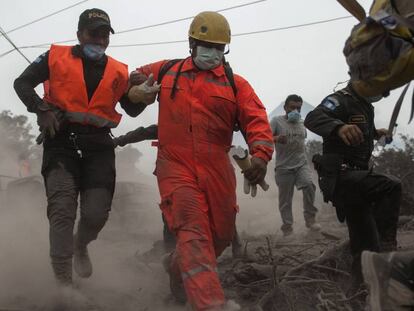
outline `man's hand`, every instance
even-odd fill
[[[387,130],[389,129],[382,128],[381,129],[377,129],[376,132],[377,137],[379,138],[383,136],[388,136],[389,131]]]
[[[37,123],[39,126],[41,132],[45,134],[48,134],[50,138],[54,138],[56,134],[59,130],[59,122],[57,118],[55,113],[51,110],[41,111],[40,109],[37,113]]]
[[[146,75],[135,70],[131,72],[129,78],[129,82],[130,86],[139,85],[143,83],[147,80],[147,76]]]
[[[287,136],[285,135],[276,135],[278,136],[274,136],[274,142],[280,144],[287,144],[288,140],[287,141]]]
[[[346,124],[341,126],[338,130],[337,134],[343,141],[346,145],[350,146],[354,146],[359,145],[364,141],[363,134],[359,127],[357,125],[353,124]]]
[[[249,168],[243,172],[244,175],[248,180],[251,185],[255,185],[263,181],[266,175],[267,167],[267,163],[263,160],[260,158],[256,157],[252,157],[251,160],[251,164],[250,168]]]
[[[386,144],[390,144],[393,140],[393,136],[392,133],[389,132],[388,129],[382,128],[376,130],[376,139],[379,140],[383,137],[385,137],[384,143]]]
[[[150,74],[147,80],[139,85],[132,86],[129,91],[128,94],[129,99],[134,103],[143,103],[147,105],[152,104],[155,100],[156,96],[158,93],[160,89],[161,85],[154,81],[153,74]]]

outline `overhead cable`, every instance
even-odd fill
[[[20,48],[15,45],[14,43],[8,36],[0,26],[0,34],[3,35],[6,40],[13,46],[14,50],[16,50],[29,64],[31,63],[29,59],[21,52]]]
[[[348,19],[354,16],[344,16],[335,18],[312,22],[301,24],[294,25],[275,28],[266,29],[262,30],[254,31],[232,34],[232,37],[246,36],[264,33],[270,32],[281,31],[290,29],[306,27],[314,25],[328,23],[340,20]],[[144,43],[128,44],[110,45],[110,47],[117,48],[123,47],[142,46],[161,45],[188,42],[188,39],[184,40],[180,40],[166,41],[154,42]]]
[[[348,15],[350,16],[345,16],[328,19],[312,22],[281,27],[267,29],[233,34],[232,37],[246,36],[264,33],[280,31],[298,28],[308,27],[310,26],[327,23],[352,18],[352,16]],[[180,43],[184,43],[188,42],[188,38],[184,40],[161,41],[155,42],[136,43],[128,44],[117,44],[111,45],[108,47],[117,48],[130,47],[149,46],[164,45]],[[24,46],[18,47],[21,49],[40,48],[45,49],[49,47],[48,43],[43,45],[38,45]],[[14,50],[10,50],[0,55],[0,57],[4,56],[8,54]]]
[[[36,19],[32,21],[14,28],[7,31],[6,34],[9,34],[13,32],[26,27],[33,24],[48,18],[52,16],[56,15],[62,12],[70,9],[74,7],[89,1],[90,0],[83,0],[74,4],[59,10],[51,13],[42,17]]]
[[[194,18],[194,16],[189,16],[191,17],[186,17],[178,19],[171,20],[154,24],[138,27],[131,28],[119,31],[117,31],[114,35],[147,29],[162,26],[179,22],[187,20],[190,20]],[[225,8],[218,10],[214,11],[216,12],[220,12],[227,11],[240,8],[242,7],[254,5],[259,3],[267,1],[268,0],[258,0],[246,3]],[[69,39],[67,40],[58,41],[51,43],[47,43],[32,45],[29,47],[40,47],[49,46],[52,44],[59,44],[73,42],[77,41],[77,39]]]

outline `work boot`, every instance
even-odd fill
[[[74,235],[74,269],[77,274],[82,278],[89,278],[92,274],[92,265],[88,252],[87,246],[83,244],[79,243],[78,235]]]
[[[169,275],[170,285],[170,289],[172,294],[176,300],[178,302],[184,304],[187,302],[187,299],[182,279],[172,267],[172,259],[173,253],[165,254],[162,260],[162,263],[165,270]]]
[[[224,305],[212,307],[206,310],[207,311],[242,311],[241,307],[235,302],[232,300],[228,300]],[[248,309],[243,309],[246,310]]]
[[[223,309],[221,310],[226,311],[240,311],[241,309],[241,308],[237,303],[232,300],[228,300],[225,305]]]
[[[71,287],[72,285],[72,259],[71,257],[67,258],[52,257],[51,262],[54,274],[59,287]]]
[[[283,231],[283,236],[285,237],[289,236],[293,234],[293,229],[292,225],[288,224],[283,224],[281,227],[282,233]]]
[[[368,284],[370,290],[369,299],[371,310],[380,311],[387,311],[408,310],[405,308],[414,306],[414,287],[413,272],[414,252],[399,253],[395,252],[380,254],[368,251],[362,252],[362,270],[365,282]]]
[[[321,229],[321,225],[314,220],[316,219],[310,219],[312,220],[308,220],[304,223],[306,223],[306,226],[309,230],[314,231],[320,231]]]

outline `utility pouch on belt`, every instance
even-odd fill
[[[338,154],[326,154],[322,155],[318,154],[315,154],[312,159],[315,169],[318,174],[318,178],[319,186],[323,194],[324,201],[326,202],[333,201],[337,180],[340,172],[341,166],[343,163],[343,156]]]

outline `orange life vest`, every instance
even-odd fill
[[[72,53],[72,46],[62,46],[52,45],[49,54],[49,80],[45,87],[45,100],[64,111],[66,119],[70,122],[92,125],[99,127],[115,127],[120,123],[121,115],[114,109],[117,103],[126,91],[128,82],[128,66],[108,56],[108,61],[102,79],[89,102],[86,85],[84,79],[82,59],[74,56]]]

